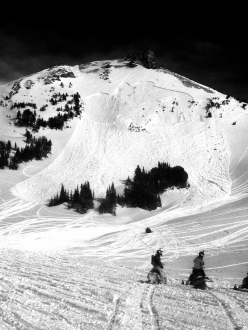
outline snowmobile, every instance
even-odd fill
[[[242,281],[242,286],[241,284],[238,288],[236,284],[235,285],[233,289],[236,290],[244,291],[248,291],[248,277],[247,275],[247,277],[245,277]],[[247,272],[247,274],[248,276],[248,274]]]
[[[167,280],[166,276],[162,275],[162,277],[159,269],[156,268],[156,256],[152,255],[151,258],[151,263],[153,266],[153,267],[149,272],[147,276],[148,280],[148,283],[155,284],[161,284],[159,283],[167,284]],[[158,252],[162,257],[162,252],[164,252],[161,249],[157,250],[157,256]],[[160,263],[159,267],[163,269],[163,266],[160,261],[160,257],[159,259],[159,263]]]
[[[167,284],[167,278],[162,279],[160,273],[157,269],[153,269],[148,273],[147,277],[148,279],[148,283],[153,284]]]
[[[191,285],[195,287],[193,288],[201,289],[203,290],[208,289],[213,287],[213,281],[209,277],[200,275],[196,275],[193,270],[192,274],[190,275],[188,280],[186,281],[186,285]]]
[[[204,276],[198,276],[193,284],[194,288],[200,289],[204,290],[209,289],[213,287],[212,283],[213,283],[212,279],[208,278],[210,277]]]
[[[233,290],[239,291],[248,292],[248,288],[246,287],[241,286],[243,285],[237,286],[235,283]]]
[[[248,292],[248,288],[242,287],[242,285],[238,286],[235,284],[233,290],[245,292]]]

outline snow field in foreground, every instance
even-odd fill
[[[233,283],[232,279],[222,280],[220,288],[218,288],[218,279],[214,279],[216,288],[205,291],[198,290],[180,284],[186,274],[176,275],[167,271],[168,285],[149,285],[145,283],[148,269],[131,268],[118,266],[91,258],[77,258],[59,254],[24,253],[17,250],[1,249],[0,285],[0,328],[4,330],[14,329],[23,330],[29,329],[62,330],[89,329],[117,330],[183,329],[215,329],[220,330],[247,329],[248,319],[248,293],[233,291],[230,287]]]

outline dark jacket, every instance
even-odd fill
[[[203,269],[204,264],[203,257],[198,256],[198,258],[197,256],[194,260],[194,269]]]
[[[163,269],[163,264],[161,263],[160,254],[157,253],[157,255],[156,253],[153,259],[153,266],[158,266]]]

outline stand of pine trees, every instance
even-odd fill
[[[26,109],[21,113],[19,109],[17,113],[16,127],[17,126],[22,126],[33,127],[36,121],[36,111],[32,112],[30,109]]]
[[[15,169],[15,168],[18,164],[23,162],[27,162],[34,159],[36,160],[40,160],[43,158],[47,157],[47,155],[51,153],[51,148],[52,144],[51,140],[47,140],[47,138],[43,136],[37,139],[33,137],[32,141],[23,148],[16,148],[16,150],[15,154],[10,160],[10,168]]]
[[[24,126],[29,127],[33,129],[33,131],[38,132],[41,126],[42,127],[48,127],[51,129],[63,129],[64,125],[67,121],[75,116],[75,115],[72,110],[67,113],[61,114],[60,113],[56,116],[52,117],[49,117],[48,120],[45,120],[39,116],[38,119],[35,111],[33,112],[28,109],[27,109],[22,113],[18,110],[17,117],[16,126]]]
[[[98,208],[99,215],[100,214],[110,213],[108,214],[116,215],[116,210],[117,204],[128,207],[137,207],[148,210],[154,210],[162,206],[160,196],[167,188],[174,187],[183,188],[188,186],[187,181],[188,175],[182,167],[178,166],[171,168],[168,163],[160,163],[159,161],[158,166],[146,172],[143,167],[142,171],[139,166],[136,167],[133,179],[128,178],[122,182],[126,185],[125,186],[123,195],[117,195],[115,187],[113,183],[107,189],[105,198],[100,199],[100,204]],[[47,206],[55,206],[66,202],[69,208],[74,208],[77,212],[84,213],[89,209],[93,209],[94,207],[93,201],[94,195],[91,191],[89,182],[86,182],[83,186],[82,183],[80,189],[77,187],[74,192],[66,191],[63,185],[62,185],[60,193],[51,198]]]
[[[188,174],[184,170],[182,167],[178,166],[171,168],[168,163],[162,163],[158,162],[158,166],[153,168],[147,172],[143,169],[141,170],[139,166],[136,167],[133,179],[128,178],[122,182],[125,184],[124,192],[121,196],[116,194],[116,190],[113,183],[107,190],[105,198],[101,200],[98,210],[99,214],[108,213],[116,215],[116,208],[117,204],[128,207],[137,207],[148,210],[154,210],[162,206],[160,195],[167,189],[174,186],[175,187],[182,188],[187,187]]]
[[[62,102],[67,100],[68,94],[66,93],[60,94],[62,93],[55,93],[51,96],[53,97],[49,100],[52,105],[57,105],[57,103]]]
[[[63,184],[62,184],[61,188],[60,193],[51,198],[48,204],[49,207],[56,206],[61,204],[66,203],[69,209],[72,208],[76,210],[77,212],[84,213],[88,211],[86,210],[93,209],[94,207],[94,202],[93,204],[94,196],[94,191],[93,193],[91,189],[88,181],[83,184],[80,185],[80,189],[78,186],[74,191],[74,192],[66,190]]]
[[[49,117],[48,120],[45,120],[39,116],[37,116],[35,109],[34,112],[29,109],[25,109],[22,113],[18,109],[17,115],[16,126],[26,126],[32,128],[36,133],[42,127],[48,127],[51,129],[63,129],[65,123],[69,120],[80,115],[81,112],[80,97],[79,93],[77,93],[72,95],[72,100],[69,100],[63,110],[61,107],[56,109],[59,111],[63,111],[63,114],[59,113],[53,117]],[[67,94],[58,94],[59,99],[66,100]],[[50,101],[53,105],[58,102],[56,98],[52,98]],[[45,106],[39,110],[43,111]],[[56,95],[57,98],[57,94]]]
[[[31,107],[35,109],[37,109],[37,105],[35,103],[27,102],[28,103],[22,102],[18,102],[20,103],[13,103],[11,107],[11,109],[17,108],[18,109],[20,108]]]
[[[109,213],[113,215],[116,215],[116,213],[117,199],[116,190],[113,183],[112,184],[112,185],[108,187],[107,192],[106,190],[106,195],[105,199],[102,199],[99,206],[98,210],[99,214]]]
[[[117,196],[117,203],[124,206],[131,207],[138,207],[144,209],[150,210],[154,210],[158,207],[161,207],[161,202],[160,195],[167,189],[174,186],[175,187],[182,188],[187,186],[188,175],[182,167],[178,166],[171,168],[168,163],[161,163],[159,162],[157,167],[152,168],[149,172],[146,172],[143,167],[142,171],[138,165],[135,171],[134,176],[132,180],[129,178],[123,181],[125,185],[123,196]]]
[[[43,136],[38,138],[33,137],[31,133],[27,129],[25,134],[26,138],[26,145],[24,148],[20,148],[15,145],[13,148],[10,141],[6,142],[0,141],[0,169],[4,169],[6,166],[10,169],[17,169],[20,163],[29,161],[34,159],[39,160],[48,156],[51,152],[51,148],[52,144],[51,140],[47,140],[47,138]],[[11,157],[11,153],[13,154]]]

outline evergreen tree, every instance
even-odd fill
[[[52,196],[48,204],[49,207],[55,206],[54,203],[54,199]]]
[[[26,141],[24,142],[28,143],[31,143],[32,139],[32,134],[30,133],[31,132],[26,129],[26,131],[24,135],[26,137]]]
[[[80,202],[81,212],[85,212],[89,209],[90,209],[94,208],[93,197],[92,191],[91,191],[89,182],[88,181],[83,184],[81,184],[80,188],[80,192],[79,196]]]
[[[109,213],[108,210],[108,204],[106,199],[102,199],[100,204],[98,208],[99,215],[100,214]]]
[[[75,205],[79,203],[80,202],[80,198],[79,191],[78,187],[77,187],[74,192],[73,196],[73,200]]]
[[[61,187],[59,199],[60,203],[63,203],[68,201],[68,196],[65,189],[63,183]]]
[[[114,183],[113,182],[111,186],[110,185],[106,193],[106,197],[109,207],[109,213],[116,215],[117,198],[115,186],[114,188]]]
[[[80,96],[78,92],[77,93],[73,95],[74,105],[74,110],[76,114],[77,117],[80,113]]]
[[[106,195],[105,199],[102,199],[99,207],[98,212],[101,214],[105,213],[109,213],[115,215],[116,215],[117,198],[116,191],[113,182],[112,185],[108,187],[107,192],[106,190]]]
[[[8,140],[6,148],[7,151],[10,152],[12,147],[11,145],[11,141]]]
[[[0,153],[0,169],[4,169],[5,165],[4,166],[4,161],[2,156]]]
[[[18,168],[18,160],[15,156],[11,158],[9,164],[9,168],[15,170],[19,169]]]

